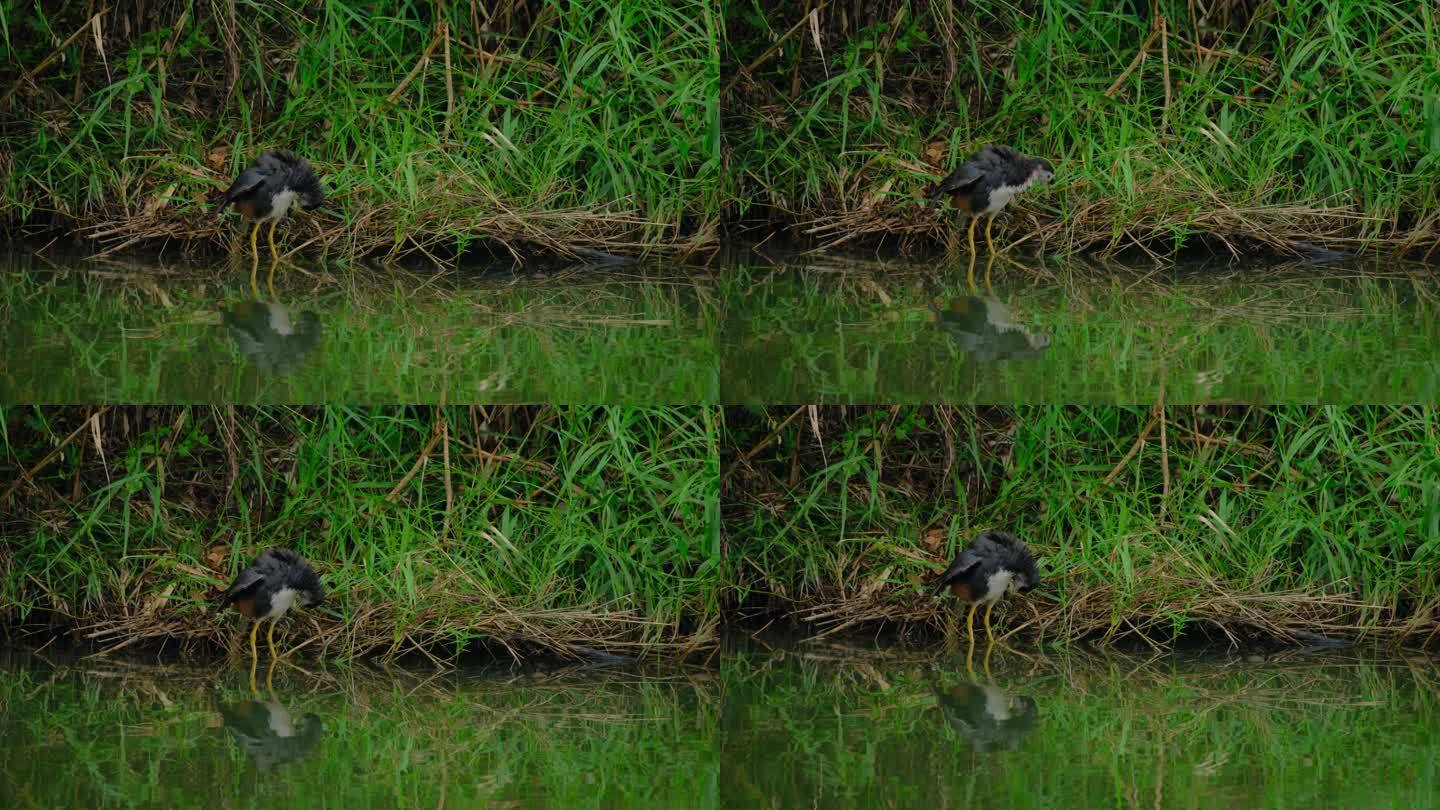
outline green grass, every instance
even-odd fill
[[[100,17],[100,54],[92,33],[78,37],[33,81],[20,81],[86,21],[84,3],[52,11],[21,0],[5,0],[0,5],[0,48],[6,65],[0,87],[17,87],[21,105],[0,140],[7,157],[0,214],[12,226],[102,227],[112,245],[134,239],[213,240],[219,237],[208,201],[264,147],[292,147],[315,162],[341,216],[297,225],[327,255],[458,252],[485,240],[498,249],[560,251],[582,246],[619,252],[692,250],[714,239],[718,158],[718,19],[712,3],[638,0],[621,5],[543,0],[511,4],[479,31],[476,4],[326,2],[318,5],[236,1],[232,18],[175,1],[119,8]]]
[[[75,432],[97,408],[5,408],[1,479],[16,483],[0,552],[0,612],[12,623],[47,614],[102,632],[102,640],[173,639],[204,644],[234,639],[244,620],[218,615],[209,597],[265,546],[288,545],[313,561],[333,594],[317,618],[285,623],[294,640],[320,633],[325,658],[397,655],[423,648],[447,656],[474,642],[562,649],[573,643],[659,653],[714,643],[718,595],[715,450],[719,412],[708,408],[425,407],[320,408],[156,407],[122,406],[98,414],[95,428]]]
[[[959,806],[1037,808],[1063,806],[1200,808],[1218,805],[1279,808],[1340,804],[1390,808],[1435,807],[1440,739],[1434,729],[1437,684],[1432,660],[1359,657],[1179,660],[1167,658],[994,653],[992,682],[1009,698],[1025,696],[1035,704],[1035,724],[1012,739],[1013,749],[978,750],[971,736],[949,721],[934,690],[951,697],[966,678],[964,656],[819,644],[795,648],[726,650],[721,799],[724,806],[787,807],[810,803],[831,807]]]
[[[1164,642],[1190,629],[1275,633],[1298,629],[1426,642],[1440,618],[1440,458],[1435,452],[1440,420],[1433,406],[1394,407],[1171,406],[1161,422],[1151,407],[923,407],[729,408],[724,450],[726,616],[779,610],[815,630],[887,621],[937,628],[955,621],[953,603],[929,599],[927,583],[981,528],[1006,528],[1030,542],[1046,583],[996,612],[1005,627],[1028,623],[1028,633],[1061,640],[1142,634]]]
[[[0,402],[94,403],[107,402],[381,403],[498,402],[695,404],[719,401],[714,316],[695,285],[683,278],[637,273],[624,279],[591,273],[538,280],[461,283],[393,272],[380,275],[356,269],[350,289],[300,289],[281,297],[296,324],[306,310],[318,316],[322,337],[308,352],[285,354],[292,366],[283,375],[245,355],[222,322],[222,315],[249,299],[242,271],[231,276],[195,265],[145,264],[117,279],[83,273],[105,265],[68,265],[62,274],[0,273],[0,341],[12,348],[0,361]],[[163,276],[163,290],[145,280]]]
[[[718,297],[727,303],[721,343],[721,394],[726,403],[1112,403],[1121,402],[1405,403],[1431,401],[1440,390],[1433,360],[1440,338],[1435,302],[1438,289],[1419,266],[1358,263],[1326,269],[1194,266],[1165,269],[1069,260],[995,268],[996,297],[1019,323],[1050,339],[1042,352],[1019,357],[983,358],[938,327],[930,306],[933,295],[955,303],[966,297],[965,265],[924,266],[827,258],[809,264],[741,266],[721,277]]]
[[[1279,4],[1168,1],[1118,8],[1073,0],[978,0],[952,12],[949,5],[888,0],[857,16],[826,5],[721,98],[729,164],[726,204],[729,216],[821,223],[824,240],[901,235],[945,242],[947,221],[918,207],[919,191],[985,142],[1001,142],[1051,159],[1057,169],[1055,187],[1025,195],[1002,230],[1008,240],[1036,228],[1049,252],[1126,248],[1139,244],[1162,253],[1209,236],[1240,248],[1299,239],[1392,248],[1433,246],[1440,187],[1440,99],[1433,66],[1440,60],[1440,17],[1433,6],[1358,0],[1308,0]],[[726,76],[754,63],[815,4],[736,2],[726,18]],[[1163,20],[1146,58],[1126,72]]]
[[[577,807],[713,807],[718,777],[718,685],[702,673],[488,673],[472,677],[338,666],[307,674],[282,669],[276,676],[277,695],[251,696],[236,672],[94,659],[51,667],[5,668],[0,700],[8,708],[1,722],[0,785],[11,808],[69,806],[210,808],[439,806],[456,807],[539,803]],[[276,701],[297,723],[310,714],[324,729],[308,749],[294,738],[283,750],[301,755],[268,768],[233,736],[220,711],[254,699]]]

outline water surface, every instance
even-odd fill
[[[727,310],[721,339],[722,395],[727,403],[829,402],[848,403],[1292,403],[1417,402],[1440,395],[1440,281],[1429,267],[1414,264],[1191,261],[1174,266],[1131,265],[1087,259],[999,262],[993,272],[993,289],[969,286],[966,262],[870,261],[810,256],[766,262],[745,260],[720,275],[718,294]]]
[[[1440,659],[1337,652],[1155,654],[1146,656],[997,648],[986,667],[984,654],[818,642],[793,645],[731,644],[723,653],[724,683],[721,805],[728,807],[979,807],[1012,808],[1095,807],[1275,807],[1430,808],[1440,806]]]
[[[275,295],[251,293],[247,270],[235,264],[164,263],[138,258],[120,262],[13,255],[0,263],[0,402],[86,403],[129,402],[357,403],[505,402],[702,404],[718,400],[718,360],[710,310],[691,269],[679,275],[656,270],[575,268],[539,273],[442,271],[427,275],[396,268],[308,268],[280,272]]]
[[[431,672],[324,666],[279,667],[272,689],[249,690],[243,667],[33,655],[0,650],[0,793],[7,808],[106,807],[216,808],[379,807],[714,807],[718,777],[718,689],[714,672],[704,670],[640,671],[609,667]]]
[[[867,260],[806,256],[767,261],[753,251],[706,268],[577,267],[541,273],[499,269],[304,268],[281,272],[275,295],[254,296],[240,262],[56,259],[21,253],[0,261],[0,402],[436,403],[440,401],[674,404],[810,402],[955,403],[1411,403],[1440,396],[1440,279],[1425,265],[1375,261],[1279,262],[1210,260],[1162,266],[1029,258],[997,262],[992,286],[970,285],[964,260]]]

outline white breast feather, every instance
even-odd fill
[[[1029,188],[1034,182],[1034,178],[1028,178],[1025,182],[1017,186],[1002,185],[990,191],[988,205],[981,213],[985,215],[993,215],[999,212],[1015,196]]]
[[[288,309],[278,304],[272,304],[268,306],[269,322],[271,330],[277,334],[284,336],[290,336],[294,332]]]
[[[985,593],[981,601],[994,602],[1004,595],[1011,585],[1014,576],[1013,572],[1005,570],[999,570],[989,576]]]
[[[290,609],[294,603],[297,595],[296,591],[290,588],[283,588],[271,597],[271,609],[265,618],[273,619],[277,619]]]
[[[289,189],[285,189],[275,195],[272,200],[272,208],[270,213],[266,216],[265,220],[274,220],[279,219],[284,216],[297,195],[295,191]]]

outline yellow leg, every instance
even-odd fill
[[[253,228],[250,242],[252,251],[252,269],[250,278],[250,282],[253,296],[258,299],[259,295],[257,282],[258,264],[258,246],[257,241],[260,224],[256,222]]]
[[[994,602],[987,603],[987,610],[985,616],[985,625],[987,644],[993,644],[993,632],[990,620]]]
[[[273,675],[276,667],[277,661],[272,657],[267,669],[267,675],[266,680],[267,690],[273,695]]]
[[[256,668],[258,660],[258,653],[256,649],[256,636],[258,629],[259,623],[256,622],[252,624],[252,630],[250,635],[251,665],[249,675],[249,681],[252,692],[256,690]]]
[[[276,297],[273,283],[276,269],[280,261],[280,257],[274,241],[274,231],[278,220],[272,220],[268,236],[272,260],[267,279],[267,288],[270,294],[272,301]]]
[[[992,283],[992,271],[995,258],[994,254],[989,254],[987,260],[987,264],[985,269],[984,280],[986,290],[989,295],[994,296],[994,291]]]
[[[991,235],[991,227],[993,224],[994,216],[987,217],[987,226],[985,230],[985,235],[987,251],[992,254],[995,252]]]
[[[973,619],[975,612],[978,607],[978,602],[973,603],[967,615],[967,636],[969,644],[973,649],[974,643],[974,636]]]
[[[972,215],[968,231],[969,259],[969,265],[967,273],[967,280],[969,289],[973,292],[976,288],[974,271],[975,265],[975,254],[974,231],[976,222],[976,218]]]
[[[994,648],[994,645],[987,645],[987,649],[983,661],[983,668],[988,680],[993,680],[993,676],[990,664],[990,658]]]
[[[272,619],[267,630],[267,642],[269,654],[272,661],[275,659],[275,652],[273,638],[273,631],[277,620]]]

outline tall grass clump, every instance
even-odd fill
[[[633,0],[623,4],[534,0],[497,5],[440,2],[283,4],[242,0],[232,3],[36,4],[7,0],[0,4],[0,122],[1,216],[12,232],[75,229],[111,248],[151,239],[214,244],[227,229],[216,224],[208,201],[264,147],[293,147],[317,165],[340,214],[290,226],[304,232],[295,241],[330,255],[433,253],[450,256],[480,242],[511,251],[693,252],[713,240],[718,205],[712,192],[718,165],[718,48],[716,11],[704,1]]]
[[[288,545],[314,561],[335,597],[305,622],[321,635],[327,656],[395,655],[420,649],[439,656],[477,642],[518,652],[586,646],[682,651],[713,643],[719,599],[715,449],[718,412],[705,408],[408,407],[356,408],[126,407],[7,408],[3,413],[4,544],[0,546],[0,617],[14,624],[48,619],[91,640],[111,644],[157,639],[202,643],[231,638],[236,625],[216,613],[211,599],[256,552],[271,545]]]
[[[1440,417],[1429,407],[1010,407],[798,407],[729,409],[723,464],[727,612],[784,615],[824,631],[890,620],[914,627],[948,623],[950,607],[929,598],[928,583],[978,531],[991,526],[1015,531],[1030,543],[1048,585],[1008,604],[1006,623],[1059,639],[1132,636],[1166,639],[1191,630],[1234,635],[1257,632],[1280,637],[1297,629],[1428,642],[1440,631]]]
[[[1429,252],[1440,233],[1440,182],[1440,11],[1432,4],[1320,0],[1268,4],[1174,0],[1117,6],[1058,0],[979,0],[964,4],[893,0],[863,6],[792,1],[736,4],[727,20],[723,97],[728,217],[777,221],[829,242],[890,235],[944,242],[954,220],[920,205],[919,191],[984,142],[1000,142],[1053,159],[1058,175],[1053,189],[1023,197],[1001,229],[1011,241],[1024,233],[1051,251],[1130,248],[1166,252],[1195,241],[1223,243],[1236,250],[1306,241]]]

